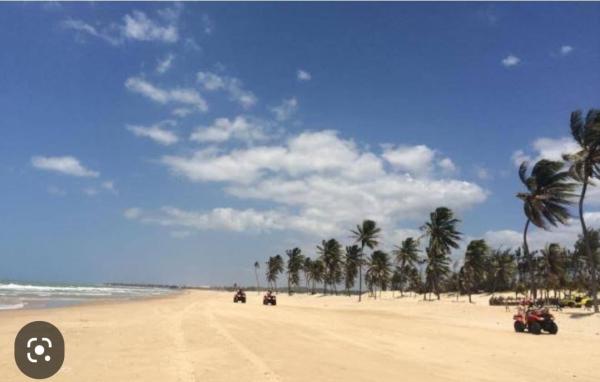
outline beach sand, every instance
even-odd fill
[[[334,296],[279,295],[277,307],[263,306],[257,293],[248,292],[248,304],[232,304],[232,293],[189,291],[175,296],[137,301],[108,303],[42,310],[0,312],[0,373],[2,381],[29,381],[14,364],[13,345],[15,335],[24,324],[36,320],[50,321],[62,331],[66,344],[66,358],[62,369],[50,381],[162,381],[245,381],[337,381],[600,381],[600,315],[593,316],[576,309],[556,314],[560,330],[557,336],[517,334],[512,329],[512,312],[506,312],[504,307],[487,306],[487,296],[475,296],[475,305],[446,298],[442,301],[424,302],[419,298],[393,299],[389,293],[380,300],[369,299],[358,305],[356,297]]]

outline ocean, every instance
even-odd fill
[[[12,283],[0,283],[0,310],[33,309],[68,306],[94,301],[105,300],[125,300],[165,295],[178,292],[174,289],[155,287],[119,286],[95,285],[65,285],[61,284],[47,285]]]

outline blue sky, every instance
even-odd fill
[[[389,248],[417,230],[435,206],[447,205],[457,210],[466,239],[484,237],[494,245],[517,246],[524,219],[515,193],[520,189],[514,163],[522,159],[555,158],[574,147],[567,128],[570,111],[599,106],[600,60],[600,4],[431,3],[265,4],[138,3],[42,4],[0,4],[0,127],[0,188],[0,279],[81,282],[123,281],[222,284],[253,281],[252,263],[298,245],[311,257],[319,240],[334,237],[349,245],[349,229],[364,218],[374,218],[384,227],[383,247]],[[568,245],[576,238],[577,227],[563,227],[553,232],[533,232],[532,241],[538,248],[550,239]],[[591,224],[600,225],[600,193],[593,190],[587,207]]]

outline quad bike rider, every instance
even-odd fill
[[[238,289],[235,295],[234,294],[233,302],[235,303],[239,302],[244,303],[246,303],[246,296],[245,292],[241,289]]]
[[[276,300],[276,296],[273,294],[271,290],[268,290],[264,296],[263,299],[263,305],[275,305],[277,304]]]
[[[558,326],[554,320],[554,316],[549,312],[548,308],[538,308],[540,309],[533,308],[532,301],[524,300],[522,304],[518,309],[516,314],[513,316],[514,322],[514,328],[516,332],[523,332],[527,329],[528,332],[536,335],[540,335],[542,330],[555,335],[558,331]]]

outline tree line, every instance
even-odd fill
[[[587,190],[594,180],[600,179],[600,110],[591,109],[584,118],[580,111],[572,112],[570,120],[571,135],[580,147],[576,152],[564,154],[561,161],[542,159],[536,162],[529,172],[529,165],[526,161],[519,166],[518,175],[526,189],[515,196],[522,201],[525,218],[522,247],[515,249],[490,248],[484,239],[471,240],[467,245],[461,267],[457,261],[451,266],[451,252],[459,249],[463,235],[458,229],[460,221],[449,207],[439,207],[429,214],[429,218],[420,228],[421,236],[406,238],[389,253],[380,248],[381,229],[374,220],[365,220],[350,231],[353,242],[344,247],[335,237],[322,241],[316,248],[316,256],[312,258],[304,255],[299,248],[285,250],[285,258],[279,255],[268,257],[265,272],[269,288],[277,290],[279,275],[286,275],[288,294],[298,289],[303,278],[305,289],[314,294],[320,286],[323,293],[339,293],[338,286],[350,295],[358,283],[358,300],[362,299],[363,281],[368,292],[373,297],[385,290],[423,294],[424,298],[433,294],[439,299],[442,292],[452,292],[468,295],[471,302],[471,294],[481,292],[513,291],[537,298],[540,293],[547,298],[552,293],[556,296],[567,291],[584,290],[593,297],[594,312],[598,312],[597,294],[598,264],[600,257],[600,231],[588,228],[585,221],[584,204]],[[528,236],[531,225],[544,229],[567,224],[573,216],[570,207],[577,203],[581,233],[573,248],[567,249],[556,243],[549,243],[542,249],[530,250]],[[256,261],[255,266],[257,282],[260,263]]]

